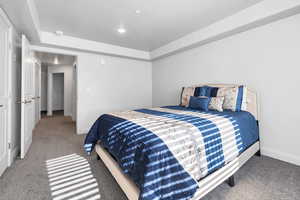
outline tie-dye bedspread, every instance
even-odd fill
[[[85,149],[89,154],[93,149],[94,145],[100,140],[102,145],[115,157],[123,171],[131,177],[140,189],[140,200],[171,199],[191,199],[199,187],[197,181],[210,173],[218,169],[238,156],[243,149],[239,126],[234,117],[221,112],[202,112],[193,110],[181,109],[177,109],[170,107],[163,107],[161,108],[142,109],[131,111],[118,112],[102,115],[94,124],[88,134],[85,141]]]

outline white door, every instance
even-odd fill
[[[35,95],[34,99],[35,103],[35,123],[36,125],[39,121],[41,116],[40,117],[41,107],[41,101],[40,96],[41,96],[40,92],[41,84],[41,67],[39,63],[35,63],[35,77],[34,79]]]
[[[31,53],[30,48],[30,44],[25,35],[22,35],[22,56],[21,89],[21,158],[24,158],[32,142],[32,134],[35,122],[34,106],[34,102],[33,100],[35,91],[34,90],[34,64]]]
[[[7,141],[8,135],[8,102],[9,98],[8,91],[8,28],[1,17],[0,15],[0,177],[6,168],[7,168],[8,164],[8,139]]]

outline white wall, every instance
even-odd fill
[[[114,111],[132,109],[152,106],[152,68],[150,62],[107,56],[102,56],[94,54],[80,53],[77,58],[77,75],[78,99],[77,110],[78,114],[77,119],[77,133],[87,133],[90,127],[101,114]]]
[[[300,101],[300,94],[299,92],[300,80],[299,76],[300,72],[300,39],[299,35],[300,31],[300,15],[296,15],[291,17],[215,42],[168,57],[153,62],[153,102],[154,106],[178,104],[181,87],[199,83],[236,83],[248,85],[259,93],[261,109],[260,118],[260,125],[262,148],[262,152],[267,155],[287,161],[300,164],[300,152],[299,143],[300,139],[299,128],[300,116],[299,118],[300,108],[298,105]]]
[[[52,95],[53,111],[58,110],[64,110],[64,73],[57,73],[53,74],[53,88]]]
[[[72,66],[64,65],[48,65],[48,73],[48,77],[50,76],[49,74],[58,73],[64,73],[64,115],[67,116],[72,116],[72,93],[73,75],[73,68]],[[52,94],[51,97],[48,96],[48,97],[47,101],[52,100]],[[55,107],[51,107],[53,108],[54,111],[55,109]],[[49,83],[48,85],[48,90],[49,88]],[[50,95],[49,94],[49,91],[48,93],[47,95]]]

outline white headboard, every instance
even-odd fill
[[[257,120],[259,120],[258,111],[259,110],[257,97],[257,93],[253,90],[248,87],[246,87],[247,89],[247,107],[246,111],[250,112],[256,119]],[[206,85],[206,86],[217,87],[231,87],[240,86],[236,84],[200,84],[198,85],[193,85],[193,87],[198,87]]]

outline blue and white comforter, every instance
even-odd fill
[[[224,113],[192,111],[183,109],[176,109],[169,107],[143,109],[131,111],[119,112],[102,115],[95,123],[87,135],[85,142],[85,148],[87,152],[91,152],[99,139],[103,145],[115,157],[123,171],[130,176],[140,189],[140,200],[168,199],[191,199],[199,187],[198,180],[210,173],[218,169],[238,156],[243,150],[243,146],[239,126],[235,118]]]

